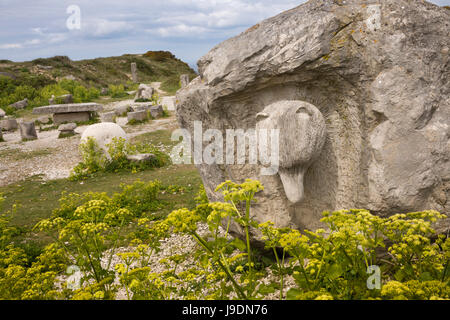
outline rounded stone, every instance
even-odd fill
[[[86,142],[89,137],[94,138],[100,148],[106,151],[107,149],[107,145],[111,143],[114,138],[122,138],[127,140],[127,136],[124,130],[118,125],[114,123],[106,122],[104,123],[100,123],[89,126],[83,133],[81,139],[80,143]]]

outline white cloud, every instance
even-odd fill
[[[51,44],[53,43],[57,43],[62,42],[68,39],[69,37],[68,33],[50,33],[46,35],[45,43],[46,42],[47,42]]]
[[[22,44],[16,43],[12,43],[8,44],[0,44],[0,49],[15,49],[22,48],[23,46]]]
[[[41,40],[39,39],[33,39],[25,42],[27,43],[25,44],[30,45],[36,45],[41,43]]]
[[[177,24],[179,25],[174,25],[172,26],[159,28],[155,30],[146,30],[151,33],[156,33],[162,37],[180,37],[198,35],[204,34],[208,32],[208,29],[206,28],[195,26],[189,26],[185,24]]]
[[[106,19],[97,19],[86,22],[82,21],[82,30],[87,32],[89,36],[98,37],[104,37],[129,31],[133,29],[132,25],[125,21],[110,21]]]

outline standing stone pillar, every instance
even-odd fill
[[[190,83],[189,76],[188,74],[184,74],[180,76],[181,88],[184,88],[185,87]]]
[[[131,63],[131,67],[132,81],[136,83],[138,82],[137,71],[137,67],[136,63]]]
[[[34,122],[23,122],[19,124],[20,132],[22,140],[22,141],[31,140],[35,140],[38,138],[37,135]]]

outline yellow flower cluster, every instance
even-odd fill
[[[165,221],[169,226],[173,227],[173,231],[176,233],[191,233],[197,231],[197,223],[202,219],[196,213],[187,209],[182,209],[171,212]]]

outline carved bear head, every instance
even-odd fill
[[[303,200],[304,195],[303,180],[304,174],[316,158],[320,155],[326,139],[326,126],[324,118],[321,112],[312,104],[302,101],[286,101],[288,100],[274,103],[266,107],[262,112],[257,114],[256,118],[257,122],[256,129],[279,129],[279,173],[286,195],[290,202],[294,203],[298,203]]]

